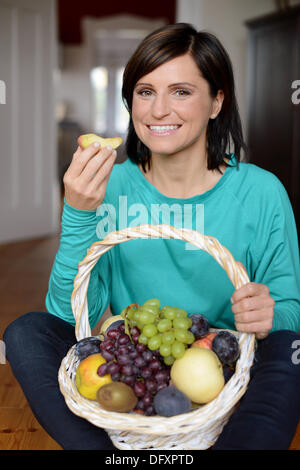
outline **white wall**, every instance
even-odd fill
[[[276,4],[275,0],[177,0],[177,12],[176,21],[192,23],[199,30],[206,30],[216,35],[220,40],[228,52],[232,62],[234,71],[236,86],[236,93],[245,136],[247,139],[247,108],[248,104],[247,93],[247,29],[244,22],[276,11]],[[291,0],[290,5],[300,4],[300,0]]]
[[[90,115],[89,97],[90,89],[89,76],[87,70],[87,57],[85,52],[85,48],[83,45],[75,46],[61,47],[61,69],[59,72],[59,77],[57,83],[57,103],[64,102],[67,106],[67,116],[68,120],[76,121],[83,129],[88,130]]]

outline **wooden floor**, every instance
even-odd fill
[[[45,310],[44,301],[47,290],[49,277],[55,254],[58,248],[59,241],[58,236],[46,239],[32,240],[0,246],[0,297],[1,301],[0,320],[0,339],[2,339],[3,331],[9,323],[24,313],[34,310]],[[0,364],[0,450],[60,450],[60,446],[43,430],[33,415],[24,396],[22,391],[12,373],[9,364]],[[290,448],[296,450],[300,450],[300,424]]]
[[[1,302],[0,325],[0,338],[2,338],[3,332],[9,323],[24,313],[34,310],[45,310],[44,300],[48,285],[48,280],[54,256],[58,248],[58,236],[48,239],[34,240],[0,246],[0,296]],[[62,448],[44,431],[34,417],[23,393],[12,373],[10,367],[8,363],[0,365],[0,450],[58,450]]]

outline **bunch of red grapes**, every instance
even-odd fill
[[[130,329],[131,341],[128,334],[125,333],[125,324],[121,323],[117,327],[108,330],[104,339],[100,345],[101,355],[107,362],[99,366],[97,373],[100,376],[110,374],[113,381],[119,381],[123,382],[131,387],[138,398],[138,402],[134,411],[138,411],[147,416],[156,415],[153,404],[153,399],[156,393],[169,385],[170,375],[170,366],[165,365],[158,351],[152,351],[144,344],[139,342],[140,330],[135,326]]]

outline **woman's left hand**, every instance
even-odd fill
[[[232,310],[235,316],[235,325],[237,330],[241,332],[254,333],[257,339],[262,339],[266,337],[272,328],[273,324],[274,308],[275,302],[270,295],[269,289],[266,285],[252,282],[249,282],[234,292],[231,299],[232,303]]]

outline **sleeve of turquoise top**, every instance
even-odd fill
[[[254,282],[261,282],[269,287],[271,297],[275,300],[273,330],[286,329],[297,331],[300,329],[300,278],[299,249],[296,226],[293,211],[286,190],[278,179],[274,177],[275,183],[272,190],[267,193],[258,222],[255,243],[256,270],[254,278]]]
[[[98,240],[96,232],[97,223],[99,219],[94,211],[79,210],[74,208],[65,202],[62,217],[60,243],[51,271],[45,303],[48,312],[57,316],[74,325],[76,325],[71,306],[71,297],[73,290],[73,285],[74,279],[78,271],[78,264],[85,256],[90,245]],[[105,253],[91,272],[87,295],[90,326],[93,328],[110,303],[110,283],[111,277],[110,272],[109,253]]]

